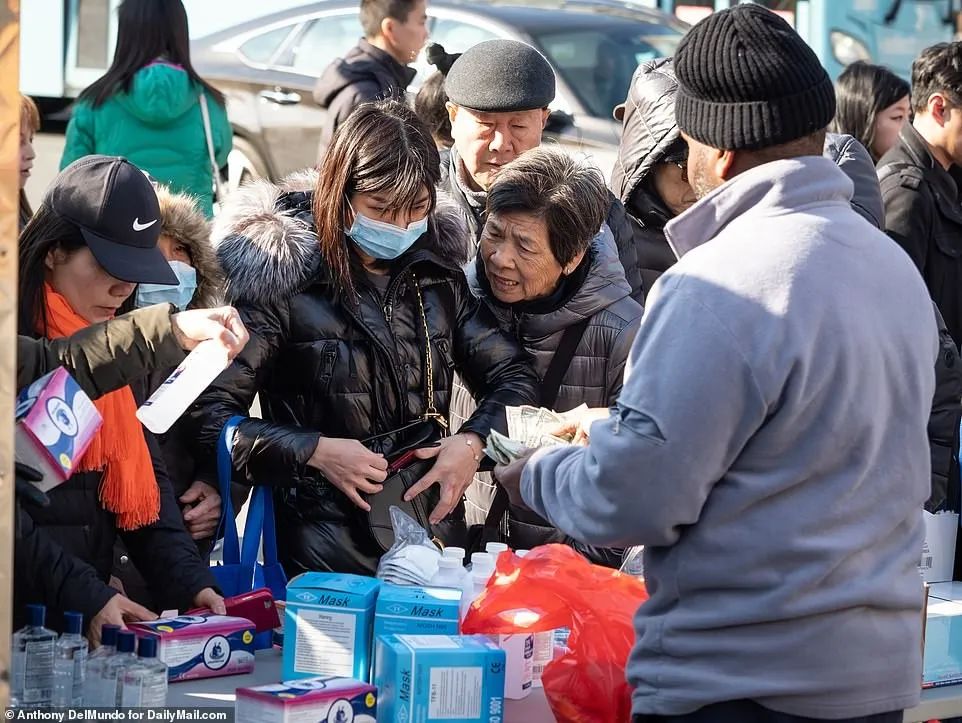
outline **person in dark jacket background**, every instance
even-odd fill
[[[416,75],[416,71],[410,67],[428,39],[426,0],[360,0],[360,18],[365,37],[342,58],[335,59],[323,72],[314,90],[314,97],[319,106],[327,111],[320,138],[319,155],[320,159],[331,143],[335,130],[362,103],[379,100],[394,99],[403,100],[408,87]]]
[[[380,494],[391,452],[405,443],[400,430],[411,423],[447,417],[455,369],[481,399],[475,414],[436,447],[418,451],[420,458],[437,458],[433,467],[408,493],[422,492],[437,482],[441,487],[440,500],[430,514],[434,533],[447,543],[464,546],[464,508],[460,501],[482,458],[483,441],[492,428],[505,429],[504,405],[534,403],[537,380],[520,345],[500,330],[490,311],[471,295],[462,271],[466,232],[459,212],[435,196],[439,170],[438,152],[428,130],[406,105],[392,101],[361,106],[339,129],[317,175],[298,176],[277,187],[261,180],[233,196],[216,222],[213,237],[226,278],[226,292],[250,327],[251,343],[191,408],[200,458],[212,460],[223,424],[233,415],[245,415],[256,392],[260,395],[264,418],[241,422],[231,447],[236,481],[275,487],[279,556],[289,576],[308,570],[326,570],[373,575],[382,552],[370,531],[366,496]],[[361,441],[376,435],[386,436],[367,447]]]
[[[107,585],[113,559],[114,541],[119,534],[149,581],[162,609],[201,606],[224,610],[212,576],[186,531],[155,441],[135,417],[136,406],[145,396],[133,387],[121,387],[94,402],[105,421],[69,481],[49,492],[49,507],[23,504],[24,518],[36,526],[30,538],[43,540],[47,551],[58,547],[71,557],[71,565],[48,575],[37,575],[27,547],[16,549],[14,621],[23,621],[25,603],[42,601],[51,609],[51,625],[56,628],[65,609],[83,612],[89,635],[96,643],[103,623],[119,624],[151,614]],[[20,239],[19,331],[45,338],[65,337],[112,317],[140,283],[169,283],[176,280],[156,245],[159,229],[153,222],[159,214],[156,196],[144,173],[123,159],[90,155],[73,163],[57,176]]]
[[[962,194],[958,191],[962,177],[962,107],[959,100],[962,96],[962,41],[935,45],[923,51],[912,65],[912,92],[913,122],[903,127],[897,144],[877,163],[885,209],[885,231],[907,252],[921,272],[956,344],[962,343]]]
[[[443,164],[441,186],[463,209],[473,240],[467,255],[474,257],[482,228],[486,193],[501,168],[525,152],[539,146],[550,115],[549,106],[555,96],[556,81],[552,67],[540,52],[520,41],[501,39],[482,42],[472,47],[452,64],[444,84],[449,99],[448,108],[454,142],[447,163]],[[634,298],[640,299],[644,292],[631,230],[621,202],[609,193],[609,203],[602,232],[612,234]]]
[[[533,359],[541,383],[541,405],[563,413],[586,403],[590,407],[610,407],[621,392],[625,365],[644,311],[632,297],[614,246],[594,234],[608,207],[608,193],[600,171],[574,160],[561,150],[542,148],[527,152],[500,171],[487,197],[487,215],[477,259],[466,267],[470,287],[494,313],[504,333],[515,334]],[[508,521],[508,543],[517,550],[555,542],[570,544],[596,563],[619,567],[623,551],[578,544],[529,510],[511,508]],[[579,335],[569,362],[556,382],[546,375],[566,333]]]

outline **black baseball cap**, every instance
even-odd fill
[[[159,203],[151,182],[141,170],[122,157],[99,155],[89,155],[76,160],[60,172],[46,192],[42,203],[55,213],[78,226],[96,260],[113,277],[126,282],[176,285],[179,281],[158,246],[161,224]]]

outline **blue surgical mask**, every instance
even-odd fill
[[[168,262],[178,279],[178,283],[174,285],[166,285],[147,283],[138,285],[135,297],[135,306],[139,308],[161,303],[172,303],[180,310],[184,310],[193,298],[197,285],[196,271],[192,266],[177,260]]]
[[[372,219],[354,211],[354,220],[350,229],[345,229],[345,233],[354,241],[363,252],[376,259],[393,260],[405,253],[427,230],[428,218],[411,223],[405,228]]]

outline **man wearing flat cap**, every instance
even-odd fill
[[[446,164],[442,155],[442,187],[463,209],[475,242],[468,255],[473,257],[482,231],[487,191],[500,169],[523,153],[540,145],[550,112],[548,107],[555,97],[555,75],[548,61],[530,45],[514,40],[498,39],[483,42],[470,48],[451,67],[445,79],[445,88],[454,144]],[[634,297],[640,301],[643,297],[642,280],[630,222],[621,202],[612,195],[605,231],[611,233]]]
[[[923,589],[918,569],[924,536],[922,507],[930,492],[930,459],[926,430],[933,397],[937,338],[935,317],[925,284],[906,253],[850,206],[854,185],[832,160],[822,156],[826,128],[836,112],[832,82],[813,52],[782,18],[757,4],[741,4],[708,16],[688,32],[675,54],[677,124],[689,148],[687,171],[698,201],[666,225],[667,238],[680,260],[655,282],[628,361],[622,392],[610,414],[587,429],[589,445],[551,448],[494,472],[516,504],[525,504],[571,537],[592,545],[644,546],[644,570],[650,596],[634,616],[636,642],[627,664],[635,723],[897,723],[920,698]]]

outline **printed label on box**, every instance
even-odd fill
[[[296,635],[295,671],[302,673],[351,676],[354,663],[354,651],[356,628],[356,616],[351,614],[302,609],[297,612],[298,621]]]
[[[481,700],[483,671],[482,667],[446,667],[444,668],[432,668],[430,672],[429,718],[478,718],[481,713]]]

